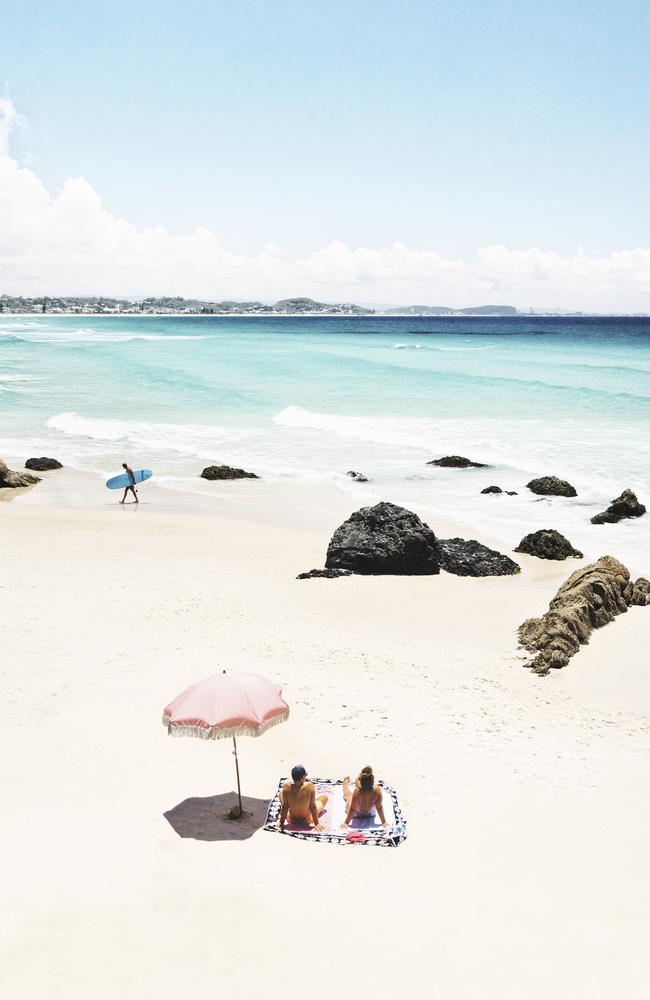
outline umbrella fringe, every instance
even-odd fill
[[[259,737],[271,728],[287,720],[289,713],[289,709],[256,726],[246,725],[224,728],[185,724],[172,724],[168,715],[163,714],[162,722],[167,728],[169,735],[176,737],[194,737],[207,740],[213,740],[244,736]]]

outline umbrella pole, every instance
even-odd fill
[[[243,815],[243,810],[241,793],[239,768],[237,750],[236,738],[233,734],[234,755],[235,759],[238,791],[238,795],[240,816]]]

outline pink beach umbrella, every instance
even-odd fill
[[[289,707],[281,696],[282,688],[260,674],[228,672],[223,670],[191,685],[175,698],[164,710],[162,721],[171,736],[187,736],[213,740],[233,737],[239,801],[239,815],[243,814],[236,739],[237,735],[260,736],[273,726],[285,721],[289,715]]]

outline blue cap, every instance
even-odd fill
[[[291,773],[292,780],[295,782],[307,776],[306,768],[302,765],[297,765],[292,768]]]

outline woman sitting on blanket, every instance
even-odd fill
[[[343,794],[345,799],[347,811],[346,819],[342,825],[342,829],[349,829],[350,822],[354,819],[365,819],[374,818],[376,813],[385,829],[389,829],[389,825],[386,821],[383,808],[383,798],[381,786],[375,784],[372,767],[366,765],[361,771],[355,782],[354,789],[350,789],[350,780],[348,775],[343,780]]]

